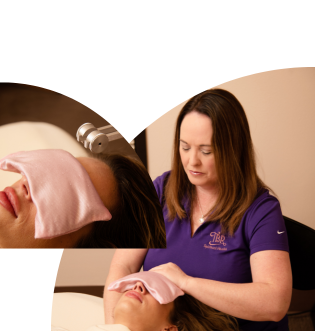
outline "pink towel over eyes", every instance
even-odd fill
[[[35,150],[37,151],[21,152],[8,155],[0,160],[0,169],[12,172],[21,173],[28,181],[31,197],[37,209],[35,220],[35,238],[51,238],[59,236],[75,231],[92,222],[101,220],[106,221],[111,219],[111,215],[101,200],[87,172],[77,159],[67,152],[62,150]]]
[[[131,274],[116,281],[111,283],[108,287],[108,290],[112,291],[123,292],[130,290],[132,290],[138,281],[142,282],[145,287],[150,294],[161,304],[166,304],[174,301],[177,297],[185,294],[184,292],[166,277],[158,273],[151,271],[142,272]]]

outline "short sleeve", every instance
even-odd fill
[[[169,175],[170,173],[170,171],[163,173],[162,175],[156,178],[153,182],[155,188],[159,199],[160,204],[162,205],[163,203],[163,197],[164,185],[165,181]]]
[[[279,202],[275,197],[270,195],[269,192],[266,192],[256,200],[251,207],[247,216],[247,234],[249,242],[250,255],[260,251],[269,250],[278,250],[289,251],[287,233]]]

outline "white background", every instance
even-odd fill
[[[159,1],[91,1],[2,1],[0,5],[0,81],[35,85],[56,91],[75,99],[100,114],[130,141],[147,126],[170,109],[197,93],[230,80],[256,73],[283,68],[315,66],[314,31],[314,1]],[[62,250],[1,250],[0,255],[0,330],[50,331],[50,319],[53,290]]]

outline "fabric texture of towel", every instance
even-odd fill
[[[112,216],[101,200],[87,172],[77,159],[67,152],[63,150],[46,150],[40,150],[14,153],[0,159],[0,169],[7,171],[19,173],[27,179],[32,199],[37,209],[35,220],[35,238],[52,238],[76,231],[86,225],[95,221],[106,221],[110,220]]]
[[[166,304],[174,301],[177,297],[185,294],[184,292],[166,277],[158,273],[150,271],[141,272],[132,274],[117,280],[113,282],[108,286],[108,290],[112,291],[123,292],[133,289],[137,281],[141,281],[149,293],[161,304]]]

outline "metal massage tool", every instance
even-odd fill
[[[84,146],[86,148],[90,149],[91,152],[96,154],[104,152],[109,142],[112,141],[123,138],[123,136],[118,132],[116,130],[112,125],[108,125],[97,129],[93,124],[89,123],[84,123],[86,124],[81,125],[77,131],[76,135],[77,141],[81,142]]]

